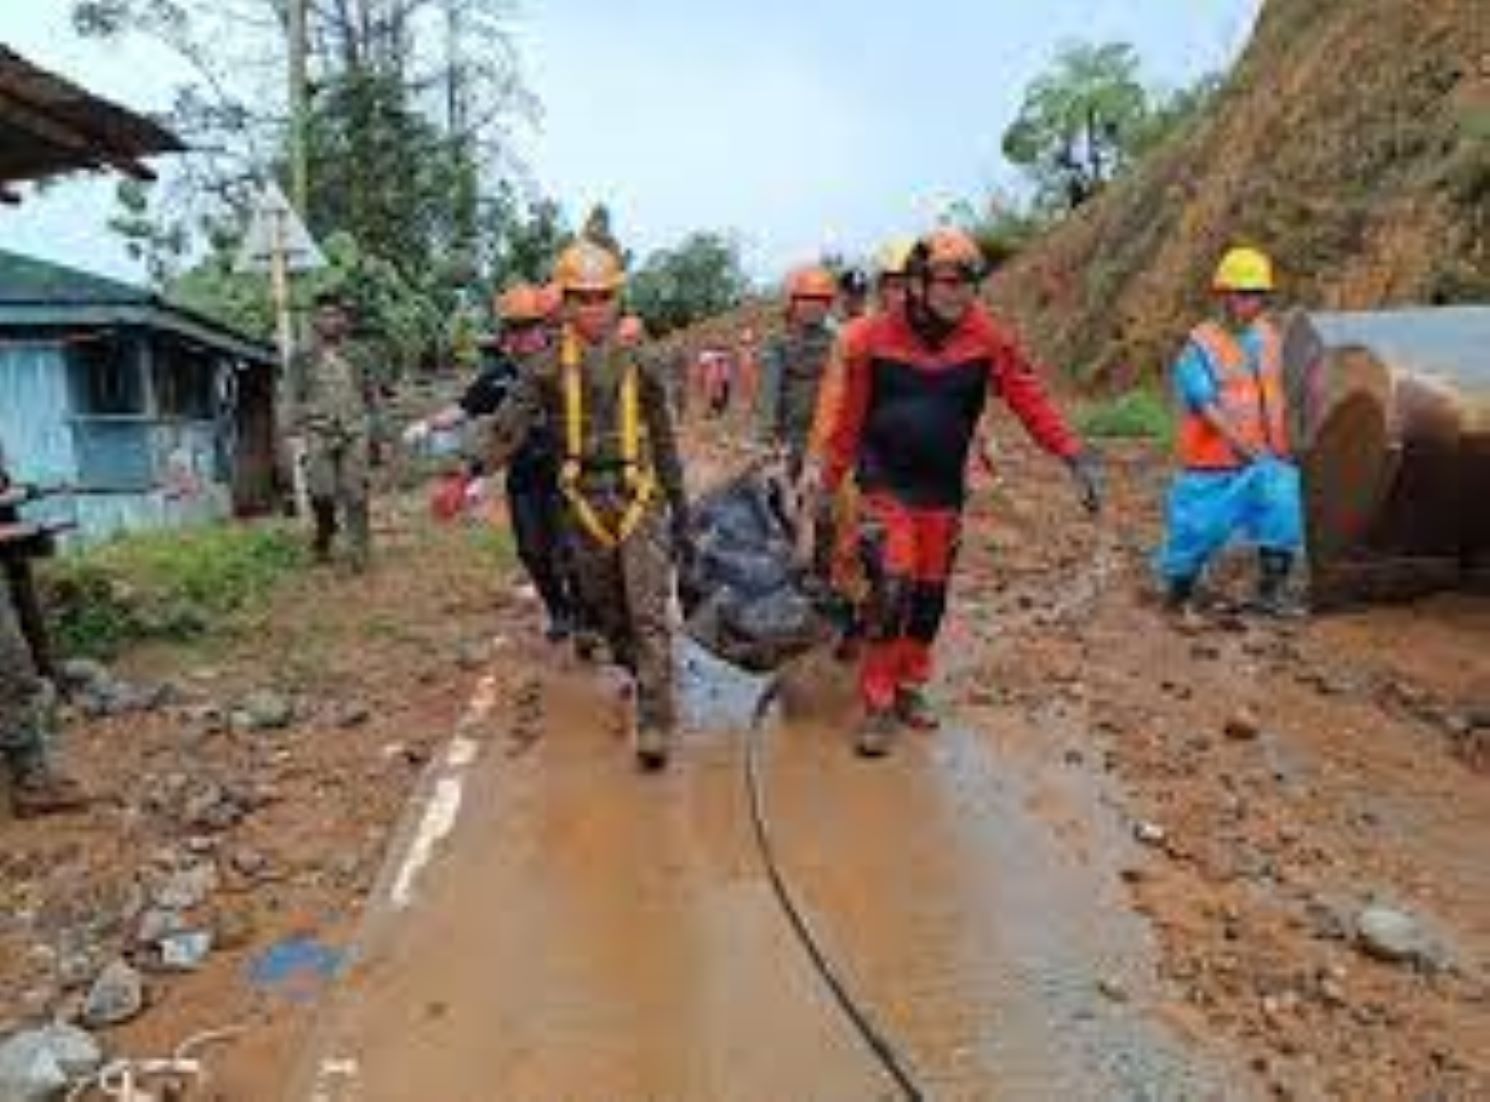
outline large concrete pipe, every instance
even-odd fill
[[[1490,308],[1467,307],[1296,316],[1290,323],[1285,348],[1295,436],[1302,457],[1311,577],[1311,602],[1317,609],[1368,600],[1416,596],[1444,588],[1490,589]]]

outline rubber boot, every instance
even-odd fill
[[[666,767],[668,759],[671,739],[668,731],[655,724],[643,724],[638,728],[635,743],[635,751],[638,764],[643,771],[650,772],[660,771]]]
[[[1253,603],[1254,610],[1265,615],[1281,617],[1290,615],[1293,611],[1288,600],[1286,589],[1293,563],[1293,555],[1286,551],[1264,549],[1259,552],[1259,579],[1256,597]]]
[[[12,812],[17,819],[25,819],[80,810],[88,804],[87,794],[78,782],[46,765],[38,764],[14,768],[11,787],[11,800]]]
[[[364,573],[368,568],[370,557],[370,531],[369,508],[366,500],[348,502],[345,509],[347,524],[349,552],[349,565],[354,573]]]
[[[860,724],[855,741],[855,749],[860,756],[868,758],[882,758],[890,753],[898,724],[894,711],[887,709],[867,712]]]
[[[323,564],[330,561],[333,542],[338,529],[335,502],[328,499],[313,499],[311,503],[314,523],[314,534],[312,548],[315,561]]]

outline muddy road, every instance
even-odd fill
[[[1098,528],[1081,519],[1058,469],[1011,445],[971,516],[937,688],[950,723],[876,763],[852,756],[847,673],[825,658],[791,671],[761,735],[765,806],[781,870],[830,960],[931,1098],[1478,1098],[1490,1096],[1490,801],[1486,801],[1490,605],[1461,597],[1281,626],[1220,614],[1190,633],[1171,630],[1142,594],[1143,550],[1153,541],[1163,462],[1143,448],[1113,450],[1114,511]],[[158,1055],[203,1028],[244,1027],[208,1052],[207,1099],[900,1097],[817,973],[770,890],[744,780],[750,709],[760,690],[686,654],[689,726],[667,775],[637,776],[615,722],[616,683],[535,640],[536,609],[514,593],[513,566],[459,534],[432,532],[416,507],[383,511],[384,556],[370,581],[308,575],[257,613],[252,629],[203,653],[155,647],[119,663],[122,677],[176,677],[187,697],[229,698],[269,684],[299,704],[286,730],[204,734],[190,707],[76,722],[68,759],[112,800],[65,824],[2,823],[8,920],[0,931],[0,996],[11,1028],[53,1013],[74,1019],[96,971],[118,957],[141,963],[136,935],[161,868],[216,870],[204,911],[230,933],[193,972],[145,974],[147,998],[138,1016],[94,1032],[114,1055]],[[203,823],[162,802],[161,790],[198,775],[259,796],[230,818]],[[336,956],[338,977],[289,993],[261,980],[266,956],[306,941]],[[1371,906],[1387,906],[1412,924],[1413,944],[1393,960],[1363,944],[1357,924]]]

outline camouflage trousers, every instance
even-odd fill
[[[330,431],[313,429],[306,434],[305,472],[307,488],[316,516],[318,550],[326,550],[337,527],[337,512],[340,511],[354,556],[366,559],[370,540],[368,513],[370,446],[368,434],[341,430]]]
[[[0,754],[12,771],[17,772],[38,766],[44,762],[46,750],[44,738],[54,701],[54,693],[50,685],[36,673],[29,647],[21,631],[8,586],[0,578]]]
[[[639,723],[644,728],[671,732],[677,725],[676,686],[668,611],[672,580],[667,527],[661,510],[653,510],[617,548],[604,547],[575,520],[574,570],[579,592],[588,622],[603,635],[617,661],[633,674],[637,690]],[[609,520],[615,512],[601,509],[601,516]]]

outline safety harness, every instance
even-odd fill
[[[581,342],[572,329],[565,328],[561,342],[560,361],[565,417],[565,455],[560,475],[561,488],[582,526],[597,542],[608,549],[614,549],[632,534],[645,516],[657,488],[655,475],[649,463],[643,462],[638,370],[634,358],[626,356],[620,387],[620,438],[622,481],[627,503],[614,528],[608,527],[582,489],[582,481],[585,468],[584,408]]]

